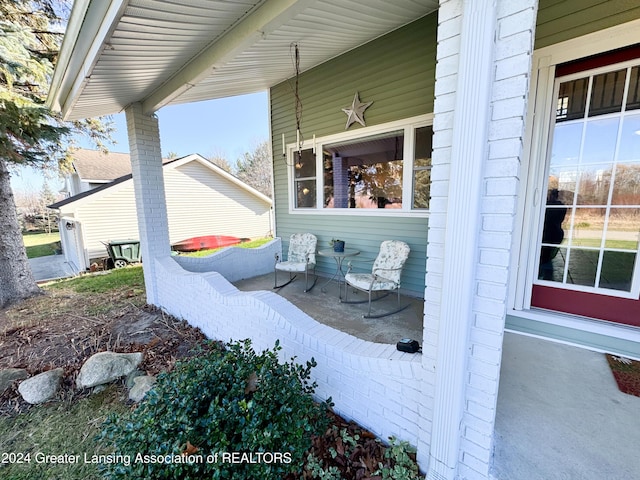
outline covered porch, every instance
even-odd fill
[[[549,103],[555,65],[637,43],[638,11],[631,7],[599,24],[580,19],[602,17],[604,11],[620,10],[623,2],[602,1],[600,7],[582,12],[581,2],[491,1],[467,2],[461,0],[372,2],[367,1],[269,0],[219,2],[227,17],[208,4],[189,6],[162,1],[77,1],[54,79],[49,104],[68,120],[126,111],[148,301],[202,329],[211,339],[251,338],[256,348],[269,348],[278,339],[285,355],[316,362],[317,395],[334,398],[336,410],[384,438],[393,435],[417,446],[418,462],[429,480],[537,478],[609,478],[629,478],[632,451],[614,456],[612,438],[623,435],[622,442],[637,446],[632,417],[618,413],[619,397],[607,397],[599,383],[584,379],[587,390],[575,387],[588,361],[546,363],[557,343],[531,348],[529,357],[521,346],[508,358],[510,334],[505,332],[505,317],[523,293],[511,291],[519,274],[516,250],[535,251],[519,240],[537,237],[521,228],[531,223],[522,211],[527,191],[540,193],[542,184],[525,175],[532,154],[545,144],[531,142],[532,98]],[[362,240],[365,226],[372,251],[383,235],[410,235],[420,247],[411,266],[414,284],[425,291],[423,321],[417,340],[424,346],[422,355],[405,354],[395,350],[396,332],[389,343],[367,340],[325,324],[269,289],[242,291],[230,283],[259,273],[256,261],[230,263],[233,271],[246,267],[254,273],[231,280],[219,270],[190,270],[170,257],[166,205],[162,179],[160,125],[153,113],[164,106],[246,93],[270,88],[277,234],[285,239],[295,231],[317,231],[324,242],[339,230],[351,244]],[[395,212],[324,211],[325,161],[311,156],[309,172],[293,173],[305,151],[356,139],[343,136],[343,92],[376,100],[367,117],[366,137],[401,130],[396,145],[407,152],[406,169],[417,177],[428,175],[429,207],[422,213],[408,201]],[[382,45],[373,41],[396,31],[398,46],[387,55],[409,60],[417,73],[408,77],[405,66],[378,71]],[[433,130],[428,173],[412,141],[426,126]],[[316,90],[291,93],[290,80],[316,68],[323,74],[308,85]],[[616,40],[607,44],[595,40],[587,52],[573,50],[561,42],[584,43],[582,37],[594,31]],[[594,404],[574,403],[575,422],[554,407],[569,405],[590,389]],[[534,57],[534,44],[557,45],[562,58]],[[354,50],[365,46],[372,60],[356,70]],[[305,53],[293,72],[291,52],[293,44],[302,44]],[[597,451],[602,454],[607,473],[590,465]],[[346,307],[328,290],[324,306]],[[595,424],[602,428],[596,445],[577,441],[592,437]],[[556,379],[557,383],[530,387],[518,382]],[[402,184],[408,198],[413,179],[406,174]],[[297,202],[297,194],[312,195],[316,203]],[[347,323],[339,308],[327,319]],[[400,73],[399,86],[388,77],[389,72]],[[412,53],[411,44],[426,56],[420,60]],[[537,445],[561,454],[537,453]],[[305,123],[296,103],[305,102]],[[542,118],[553,109],[548,105],[535,118]],[[560,367],[576,369],[554,377]],[[607,30],[619,27],[625,34],[613,35]],[[575,465],[589,465],[586,476]],[[407,77],[416,78],[416,86],[403,82]],[[512,367],[514,384],[506,382]],[[602,423],[589,422],[601,414]]]

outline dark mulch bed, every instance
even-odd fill
[[[80,391],[75,388],[75,379],[84,361],[96,352],[111,351],[126,353],[144,352],[144,359],[139,368],[147,374],[152,375],[171,370],[176,361],[190,355],[197,349],[205,348],[205,335],[199,330],[162,312],[158,309],[144,304],[139,295],[117,292],[109,294],[78,294],[67,292],[50,291],[44,296],[33,298],[13,308],[0,312],[0,368],[24,368],[31,375],[59,367],[65,368],[61,398],[74,398],[88,395],[89,391]],[[0,414],[14,414],[27,410],[31,406],[23,401],[15,387],[0,394]]]
[[[607,354],[606,356],[613,375],[618,385],[619,390],[628,394],[640,397],[640,362]]]

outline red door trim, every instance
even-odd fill
[[[580,59],[561,64],[557,66],[555,76],[556,78],[575,73],[624,62],[632,59],[640,58],[640,44],[636,44],[630,46]]]
[[[531,306],[608,321],[634,326],[640,326],[640,301],[636,300],[591,293],[582,292],[539,285],[533,285]]]

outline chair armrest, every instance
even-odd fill
[[[375,261],[375,257],[374,259],[365,259],[359,258],[356,260],[357,259],[352,259],[348,261],[347,265],[348,269],[347,268],[347,273],[351,272],[352,269],[354,265],[355,262],[356,266],[358,264],[371,264]]]
[[[390,272],[399,271],[403,270],[403,267],[398,267],[400,268],[379,268],[375,269],[372,273],[375,275],[378,275],[377,272]]]

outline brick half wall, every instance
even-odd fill
[[[319,399],[333,398],[336,412],[368,429],[385,441],[392,435],[416,446],[418,437],[418,412],[423,371],[420,354],[414,355],[397,351],[394,345],[380,344],[362,340],[318,322],[278,295],[269,291],[241,292],[217,272],[201,273],[187,272],[170,257],[157,260],[159,304],[164,311],[201,329],[209,338],[223,341],[251,339],[255,350],[260,351],[274,347],[276,339],[280,341],[282,359],[295,357],[300,364],[315,358],[317,365],[312,371],[312,380],[317,382],[316,395]]]
[[[174,260],[187,271],[196,273],[217,272],[224,276],[229,282],[232,282],[274,272],[275,257],[277,253],[282,259],[282,243],[280,238],[274,238],[273,240],[257,248],[250,249],[237,247],[229,247],[225,248],[205,257],[173,256]]]

